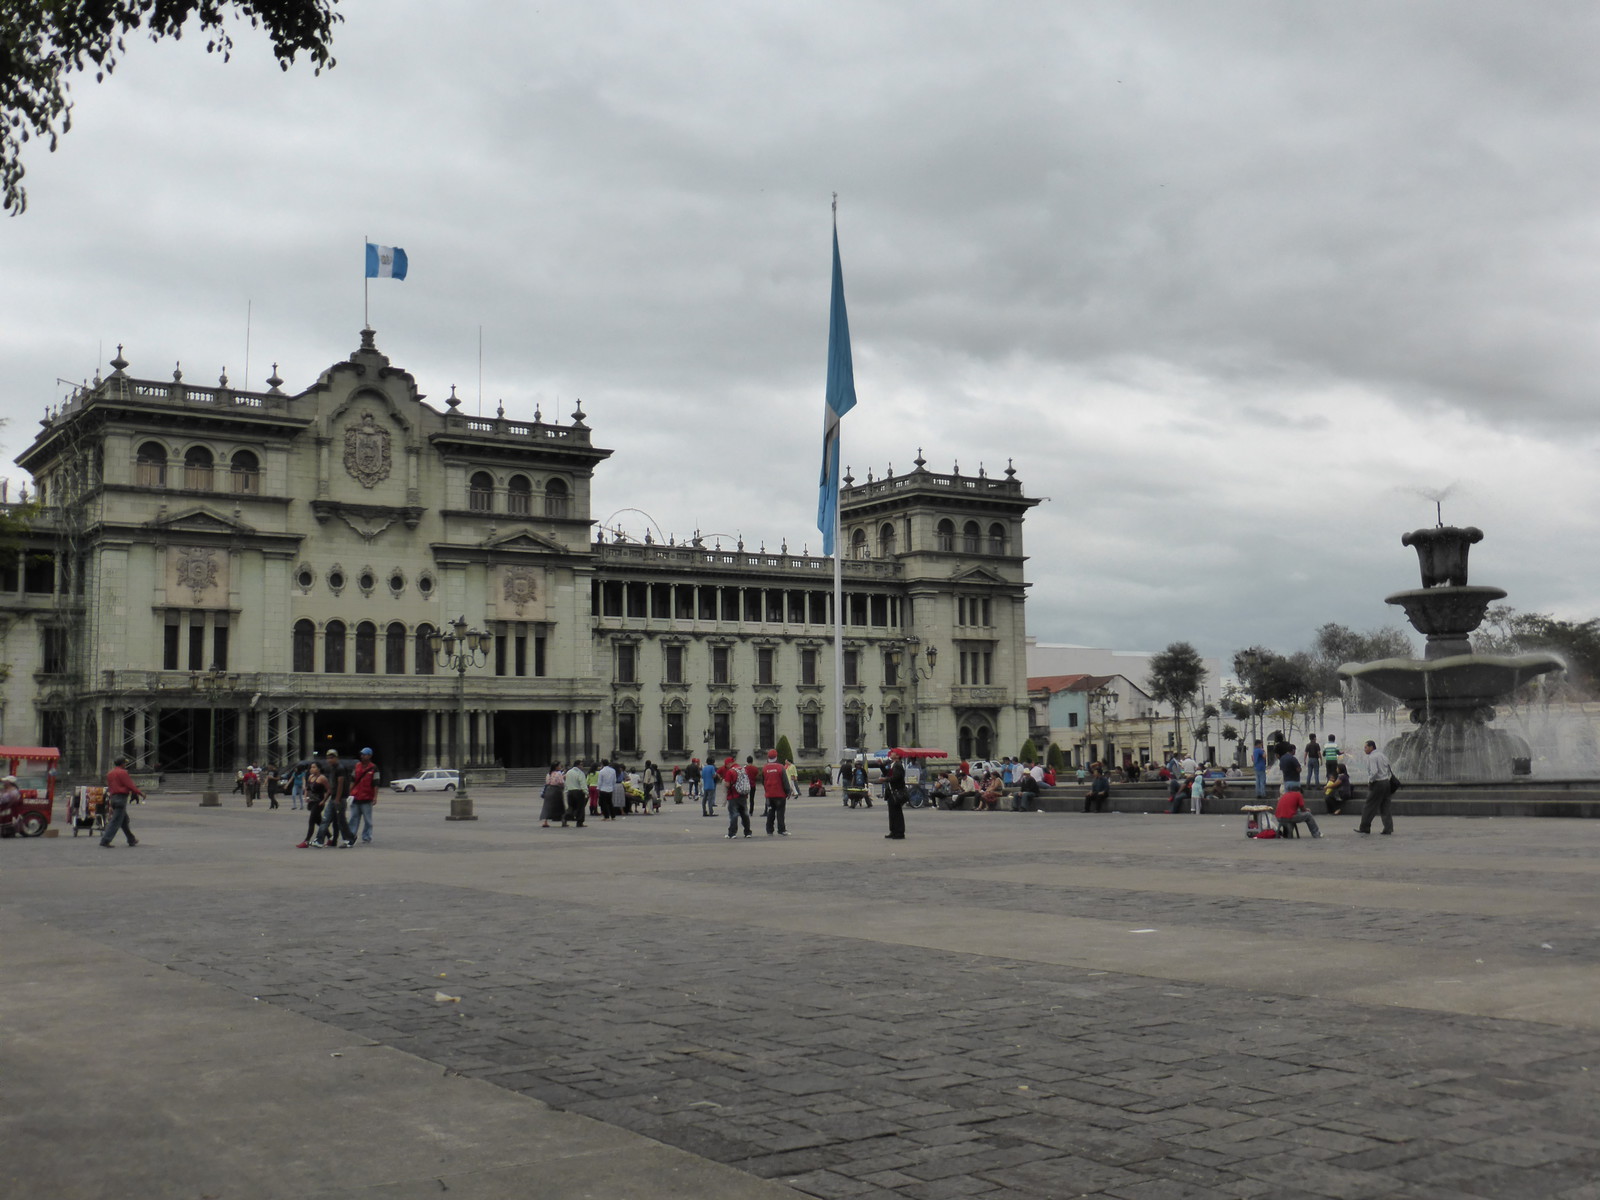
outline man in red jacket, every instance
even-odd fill
[[[359,759],[351,772],[350,798],[352,803],[351,822],[351,842],[358,831],[361,835],[361,842],[368,845],[372,844],[373,828],[373,811],[379,774],[372,757],[374,751],[369,747],[361,750]]]
[[[762,771],[763,792],[766,802],[766,833],[771,837],[776,829],[778,836],[788,836],[786,825],[786,803],[791,791],[791,785],[787,770],[778,759],[776,748],[768,751],[768,760]]]
[[[1303,821],[1309,829],[1313,838],[1320,838],[1322,835],[1315,819],[1305,804],[1303,795],[1297,788],[1283,793],[1276,804],[1275,814],[1280,827]]]
[[[124,834],[128,845],[135,846],[139,844],[133,834],[127,816],[127,806],[131,796],[136,795],[143,799],[143,794],[136,786],[126,768],[127,758],[118,756],[106,779],[106,789],[109,797],[111,816],[99,845],[110,848],[119,827]]]

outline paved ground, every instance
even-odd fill
[[[379,805],[379,844],[350,851],[298,851],[299,814],[161,798],[134,811],[143,846],[104,851],[87,838],[0,843],[0,1071],[21,1126],[0,1163],[8,1193],[71,1196],[432,1195],[578,1197],[1114,1197],[1118,1200],[1477,1197],[1600,1200],[1599,823],[1416,818],[1391,838],[1353,836],[1351,818],[1329,819],[1322,841],[1248,842],[1238,817],[913,813],[907,842],[883,841],[883,813],[806,800],[792,806],[792,837],[728,841],[689,805],[656,817],[542,831],[523,795],[479,792],[477,823],[444,823],[439,799],[387,798]]]

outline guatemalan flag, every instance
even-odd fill
[[[836,223],[833,236],[832,287],[825,403],[823,451],[819,492],[818,526],[821,533],[824,557],[834,554],[840,474],[840,419],[857,404],[853,378],[853,367]]]
[[[402,248],[378,245],[368,242],[365,246],[365,278],[392,278],[403,281],[407,275],[408,263],[407,255]]]

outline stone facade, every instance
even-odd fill
[[[7,739],[65,743],[72,766],[100,770],[119,752],[145,767],[198,771],[372,745],[390,775],[455,759],[456,711],[464,703],[466,760],[516,768],[615,751],[631,762],[758,750],[786,734],[802,762],[836,759],[831,559],[709,546],[608,541],[591,533],[591,477],[612,452],[595,446],[580,407],[566,424],[466,416],[453,396],[437,410],[364,332],[358,350],[295,396],[274,375],[264,393],[132,378],[119,352],[112,371],[50,414],[18,462],[34,476],[42,508],[22,564],[0,573],[0,616],[11,675],[3,682]],[[1015,478],[932,474],[920,459],[913,474],[848,484],[843,493],[846,741],[868,747],[917,741],[971,754],[1014,751],[1027,733],[1022,523],[1032,501]],[[438,666],[427,637],[461,616],[492,635],[489,652],[462,676]]]

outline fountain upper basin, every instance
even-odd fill
[[[1347,663],[1338,668],[1339,676],[1362,680],[1414,710],[1477,709],[1511,693],[1530,679],[1565,666],[1556,656],[1540,653],[1515,655],[1462,654],[1432,659],[1388,658],[1365,663]]]

